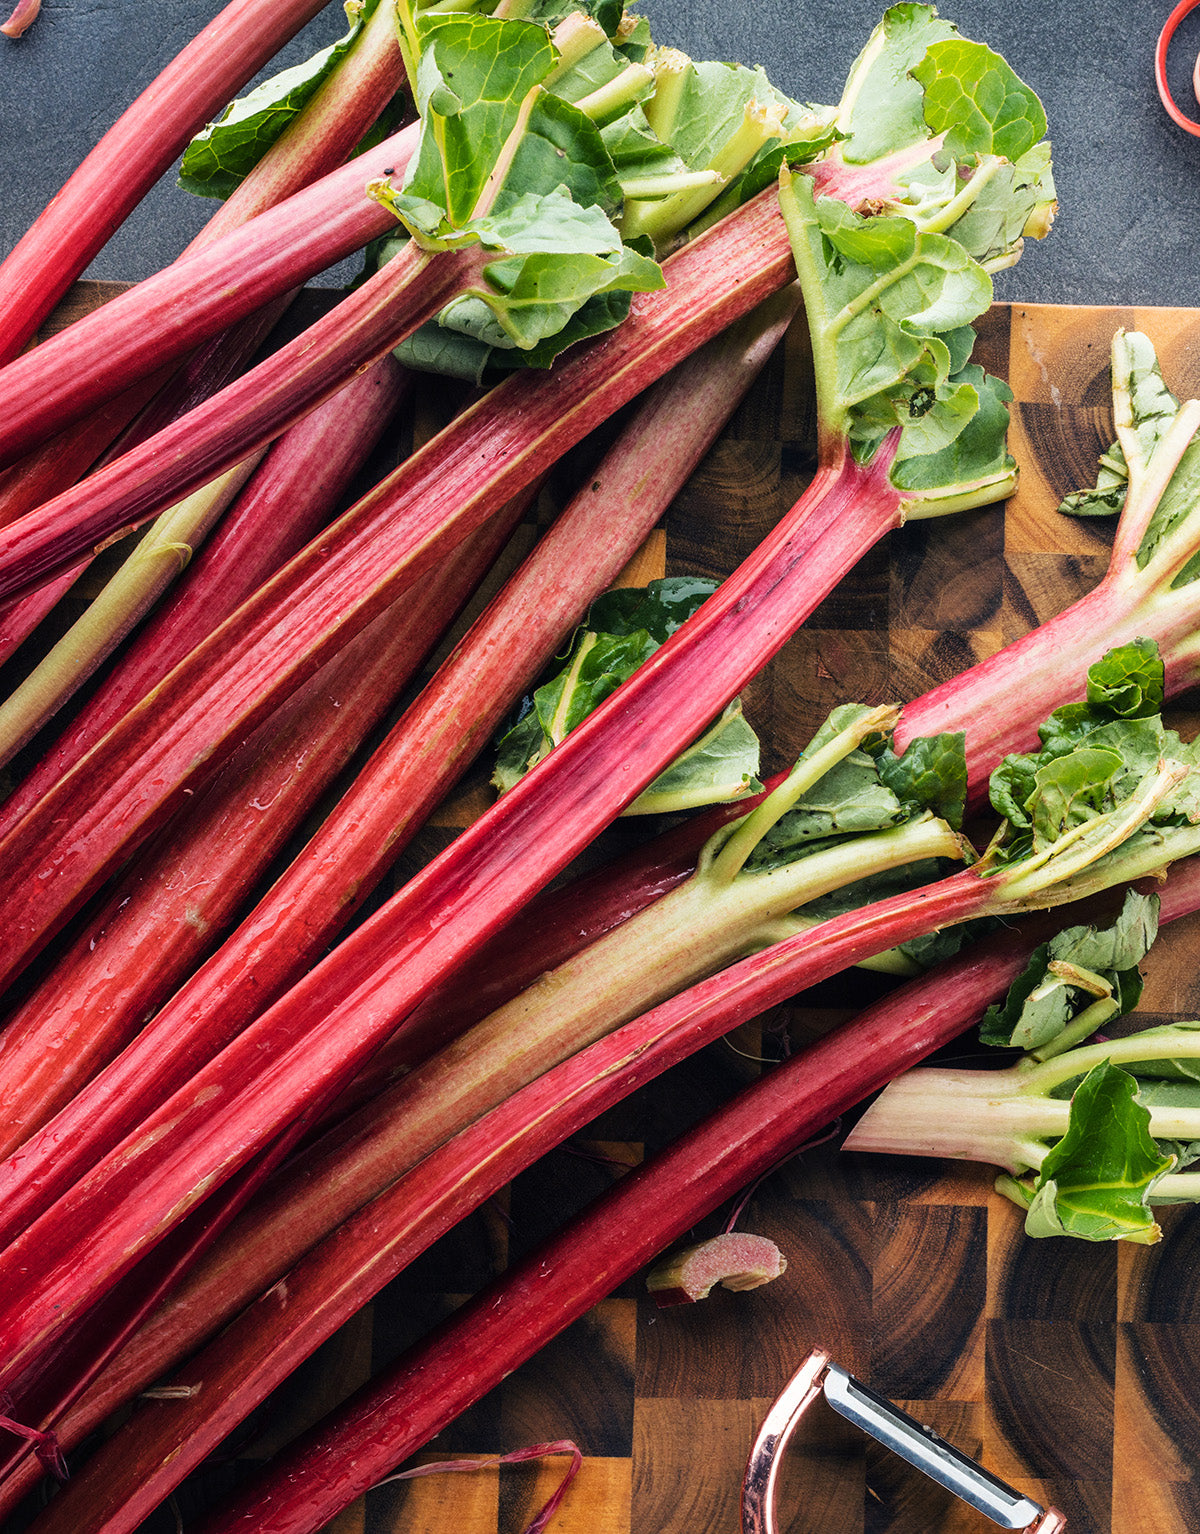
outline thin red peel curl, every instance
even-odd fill
[[[388,1477],[377,1485],[383,1485],[440,1473],[476,1471],[508,1464],[516,1464],[557,1454],[570,1453],[572,1461],[555,1491],[525,1529],[523,1534],[542,1534],[560,1505],[570,1484],[581,1469],[583,1460],[582,1452],[572,1440],[559,1440],[533,1445],[523,1449],[477,1459],[460,1459],[435,1462],[415,1467]]]

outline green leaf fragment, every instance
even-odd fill
[[[1157,1226],[1146,1201],[1154,1182],[1174,1165],[1175,1157],[1162,1153],[1149,1133],[1150,1111],[1137,1101],[1137,1083],[1128,1073],[1106,1062],[1090,1071],[1073,1094],[1068,1129],[1043,1162],[1025,1227],[1029,1236],[1069,1235],[1092,1241],[1153,1238]]]
[[[838,113],[838,126],[846,138],[841,150],[846,161],[860,165],[878,160],[928,136],[924,108],[924,91],[912,73],[931,46],[958,36],[951,23],[940,20],[930,5],[905,3],[890,6],[851,69]]]
[[[912,742],[902,757],[897,757],[883,741],[867,742],[846,756],[814,785],[766,833],[744,862],[747,873],[784,866],[840,838],[882,830],[934,812],[961,810],[961,790],[965,785],[965,759],[962,735],[949,735]],[[812,755],[870,709],[850,703],[834,709],[803,752],[801,760]]]
[[[732,802],[761,791],[759,777],[760,741],[745,718],[740,699],[735,699],[697,741],[677,757],[626,809],[625,815],[641,815],[677,813],[710,804]]]
[[[219,117],[192,140],[181,161],[178,184],[182,189],[201,196],[225,198],[231,195],[346,58],[378,4],[378,0],[363,0],[345,7],[349,29],[345,35],[304,62],[280,72],[229,105]]]
[[[1019,79],[1005,60],[983,45],[956,37],[931,44],[910,72],[924,90],[924,118],[934,134],[945,134],[945,148],[956,157],[994,154],[1017,163],[1044,137],[1047,126],[1044,111],[1035,93]]]
[[[647,588],[620,588],[596,599],[572,643],[562,668],[540,685],[522,707],[514,724],[497,742],[497,764],[491,782],[505,793],[624,681],[690,617],[715,588],[714,582],[692,577],[672,577],[650,583]],[[758,790],[759,743],[735,699],[701,737],[661,773],[624,812],[628,814],[666,813],[744,797]]]
[[[914,738],[900,757],[887,750],[879,760],[879,778],[902,802],[922,806],[946,821],[956,830],[962,827],[967,788],[964,734],[948,732],[938,736]]]

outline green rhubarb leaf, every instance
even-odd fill
[[[522,9],[522,20],[552,25],[572,14],[584,14],[596,21],[610,39],[615,36],[623,14],[623,0],[535,0],[534,4]]]
[[[950,23],[940,20],[931,6],[905,3],[890,6],[850,71],[837,118],[845,138],[841,153],[849,163],[864,164],[879,160],[928,136],[924,110],[924,93],[913,73],[931,45],[947,42],[958,34]]]
[[[1147,639],[1137,639],[1107,653],[1089,669],[1087,683],[1087,702],[1095,710],[1102,710],[1111,716],[1123,719],[1142,719],[1157,716],[1164,700],[1164,668],[1155,641]]]
[[[610,254],[584,251],[536,250],[521,258],[489,264],[484,273],[489,287],[470,290],[443,309],[443,323],[493,347],[513,346],[528,349],[562,335],[574,317],[599,295],[626,294],[626,304],[591,309],[568,339],[597,332],[605,318],[617,324],[627,311],[627,296],[664,285],[660,270],[654,262],[623,245]],[[553,219],[554,229],[559,232],[572,221],[570,214]]]
[[[884,785],[892,790],[901,802],[923,807],[947,822],[955,829],[961,829],[965,808],[967,781],[964,734],[948,732],[935,737],[919,737],[912,740],[901,756],[897,756],[888,749],[879,759],[879,776]]]
[[[192,140],[182,159],[177,183],[182,189],[201,196],[226,198],[234,191],[348,55],[377,6],[379,0],[352,0],[344,6],[349,28],[345,35],[304,62],[282,71],[226,107],[222,115]]]
[[[615,634],[647,633],[657,644],[661,644],[695,613],[716,587],[716,582],[700,577],[676,576],[650,582],[646,587],[620,587],[601,595],[589,609],[588,624],[604,632]]]
[[[745,718],[740,699],[733,700],[704,735],[677,757],[625,811],[626,815],[641,815],[677,813],[710,804],[732,802],[760,791],[762,786],[759,780],[760,741]]]
[[[596,599],[561,665],[522,705],[513,724],[499,737],[493,785],[505,793],[624,681],[692,615],[715,588],[714,582],[691,577],[673,577],[651,582],[647,588],[621,588]],[[736,699],[701,737],[678,758],[626,809],[626,814],[658,813],[743,797],[758,790],[758,742],[743,716]]]
[[[853,67],[832,122],[842,137],[815,171],[822,186],[835,194],[844,183],[848,202],[867,197],[874,212],[902,212],[926,232],[950,233],[965,251],[989,270],[1011,265],[1020,255],[1023,237],[1043,237],[1051,226],[1056,205],[1049,146],[1040,141],[1046,118],[1036,95],[988,48],[963,38],[929,6],[903,4],[890,7]],[[855,176],[854,168],[869,168],[869,177]]]
[[[420,142],[404,186],[406,197],[415,204],[426,202],[440,210],[449,228],[463,226],[475,216],[499,151],[515,128],[527,95],[545,79],[555,63],[555,50],[544,27],[475,14],[444,14],[419,17],[416,24],[421,47],[417,75],[417,102],[423,125]]]
[[[506,333],[502,344],[494,345],[434,320],[428,323],[394,349],[396,358],[411,369],[458,378],[477,385],[493,382],[514,369],[549,368],[562,350],[583,340],[610,330],[627,318],[633,294],[625,288],[614,288],[591,296],[572,314],[555,334],[524,349],[514,348]],[[464,311],[464,316],[470,324],[470,311]]]
[[[458,297],[439,315],[439,323],[475,344],[444,350],[430,345],[428,335],[408,348],[407,359],[435,359],[468,376],[481,377],[495,356],[480,349],[536,351],[536,365],[546,366],[560,347],[621,322],[633,293],[663,286],[662,272],[651,258],[623,243],[609,216],[620,206],[620,186],[597,127],[576,107],[541,87],[555,65],[556,54],[542,27],[484,16],[443,14],[419,16],[414,27],[422,46],[416,75],[424,128],[418,152],[402,190],[379,185],[377,194],[423,247],[436,251],[477,243],[499,255],[484,271],[484,284]]]
[[[905,216],[861,218],[840,201],[823,197],[814,202],[809,178],[801,174],[785,180],[784,204],[812,333],[819,411],[823,432],[847,436],[864,457],[871,455],[886,430],[902,427],[901,457],[940,452],[962,432],[979,404],[973,383],[950,376],[961,332],[991,304],[991,279],[955,241],[939,234],[923,233]],[[955,351],[939,332],[951,333]]]
[[[994,154],[1016,163],[1043,138],[1048,124],[1038,96],[1021,81],[1005,60],[983,45],[958,37],[931,44],[910,72],[922,88],[924,117],[933,133],[945,135],[945,148],[957,158]]]
[[[762,67],[752,69],[738,63],[688,61],[682,70],[677,92],[672,92],[673,112],[668,123],[660,113],[653,120],[658,135],[668,142],[690,170],[706,169],[720,158],[730,140],[740,131],[748,107],[775,105],[800,119],[807,115],[802,107],[773,86]]]
[[[945,229],[988,270],[1009,266],[1020,251],[1023,236],[1042,237],[1056,206],[1050,147],[1045,143],[1036,145],[1014,163],[990,160],[971,174],[969,206]],[[938,185],[934,201],[946,211],[932,216],[941,222],[956,206],[951,197],[959,188],[950,180]],[[911,197],[919,185],[919,175],[901,178]]]
[[[796,801],[795,805],[766,832],[745,862],[747,873],[785,866],[840,838],[886,829],[910,821],[942,806],[954,807],[960,784],[965,784],[965,761],[962,735],[948,735],[912,744],[899,759],[882,741],[865,741],[862,747],[850,752]],[[869,710],[862,705],[848,704],[834,709],[800,757],[810,757]]]
[[[1162,1154],[1149,1132],[1149,1110],[1137,1101],[1137,1083],[1130,1074],[1106,1062],[1090,1071],[1073,1093],[1068,1129],[1043,1162],[1025,1227],[1030,1236],[1066,1235],[1093,1241],[1134,1237],[1144,1240],[1154,1237],[1155,1221],[1146,1201],[1154,1182],[1175,1164],[1173,1156]]]
[[[992,775],[989,791],[993,807],[1006,819],[1012,832],[1005,861],[1027,854],[1031,837],[1042,847],[1085,819],[1117,805],[1167,755],[1186,758],[1187,751],[1170,732],[1166,732],[1156,711],[1163,697],[1163,667],[1154,641],[1138,640],[1110,651],[1088,670],[1087,701],[1060,707],[1040,726],[1041,751],[1007,756]],[[1177,812],[1190,816],[1194,786],[1188,781],[1179,803],[1156,812],[1156,820]]]
[[[1080,747],[1063,756],[1057,757],[1034,770],[1034,794],[1025,806],[1032,832],[1035,853],[1056,842],[1074,827],[1092,819],[1113,806],[1113,784],[1124,763],[1118,751]]]
[[[1144,568],[1165,540],[1195,514],[1200,495],[1200,443],[1194,439],[1183,454],[1167,486],[1159,500],[1136,555],[1139,568]],[[1197,577],[1197,562],[1194,556],[1171,584],[1176,588],[1189,583]]]
[[[1039,1051],[1063,1035],[1103,996],[1111,1000],[1104,1023],[1133,1010],[1140,998],[1142,984],[1138,968],[1157,935],[1158,899],[1130,890],[1117,918],[1110,925],[1080,925],[1069,927],[1035,950],[1021,976],[1014,982],[1003,1003],[993,1004],[985,1013],[980,1026],[981,1043]],[[1086,1025],[1092,1032],[1100,1021],[1093,1016]]]
[[[1015,474],[1016,464],[1007,447],[1007,433],[1010,421],[1009,408],[1013,395],[1006,383],[986,373],[977,364],[969,364],[950,375],[951,382],[969,386],[979,404],[952,442],[938,451],[922,454],[909,450],[916,447],[915,435],[905,434],[890,477],[896,488],[911,493],[917,515],[922,506],[938,509],[975,486],[997,482],[1003,492]]]

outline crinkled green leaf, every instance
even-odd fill
[[[614,328],[628,316],[633,294],[626,289],[612,289],[589,297],[555,334],[525,349],[514,348],[505,336],[505,344],[494,346],[434,321],[426,324],[394,349],[398,360],[415,370],[436,373],[480,385],[496,381],[507,372],[520,368],[548,368],[562,351],[580,341]]]
[[[967,777],[965,755],[965,735],[961,732],[947,732],[938,736],[914,738],[900,757],[888,750],[878,760],[880,779],[902,802],[922,806],[946,821],[955,829],[961,829],[965,808]]]
[[[691,576],[674,576],[650,582],[646,587],[620,587],[603,594],[592,603],[587,620],[588,626],[603,632],[621,635],[645,631],[660,645],[695,613],[717,586],[711,579]]]
[[[978,261],[986,267],[1011,264],[1011,254],[1020,249],[1020,243],[1037,209],[1054,205],[1055,195],[1049,144],[1037,144],[1014,163],[989,164],[976,173],[978,183],[977,194],[965,212],[951,224],[947,231]]]
[[[1137,639],[1108,652],[1088,670],[1087,701],[1093,708],[1102,709],[1121,719],[1149,718],[1158,714],[1164,700],[1164,668],[1155,641],[1147,639]]]
[[[805,110],[776,88],[761,67],[752,69],[740,64],[709,61],[689,61],[683,72],[675,113],[668,126],[656,121],[661,137],[667,139],[689,169],[696,170],[708,168],[728,141],[741,127],[746,109],[751,103],[781,105],[802,119]]]
[[[923,115],[933,133],[946,135],[945,148],[956,157],[996,154],[1012,162],[1020,161],[1043,137],[1047,126],[1044,111],[1036,95],[1020,80],[1005,60],[983,45],[958,37],[932,43],[910,73],[924,90]]]
[[[1200,494],[1200,443],[1194,439],[1184,453],[1159,501],[1137,552],[1138,568],[1144,568],[1167,536],[1173,532],[1195,513]],[[1177,576],[1173,584],[1177,587],[1195,578],[1194,566]]]
[[[379,0],[364,0],[359,4],[345,6],[349,28],[345,35],[303,63],[287,68],[232,103],[188,145],[181,162],[177,185],[197,195],[227,198],[298,115],[350,51]]]
[[[814,200],[807,176],[792,179],[796,215],[790,226],[813,335],[821,412],[828,427],[873,450],[882,434],[897,424],[905,429],[902,456],[940,452],[963,430],[979,402],[973,383],[949,376],[955,356],[939,331],[959,336],[991,303],[991,280],[957,243],[943,235],[923,233],[904,217],[861,217],[835,198]]]
[[[1089,925],[1071,927],[1056,935],[1048,945],[1049,956],[1094,971],[1123,971],[1138,965],[1149,951],[1157,935],[1159,897],[1128,890],[1121,911],[1113,922],[1107,926]]]
[[[898,489],[926,495],[936,491],[943,493],[1013,471],[1015,462],[1007,447],[1007,433],[1010,422],[1009,406],[1014,395],[1005,382],[985,373],[977,364],[970,364],[951,374],[951,382],[969,385],[977,401],[977,407],[950,444],[930,453],[916,453],[916,436],[905,433],[890,478]]]
[[[1025,856],[1030,844],[1021,834],[1030,832],[1037,846],[1044,847],[1065,829],[1124,800],[1165,754],[1188,760],[1190,748],[1181,745],[1152,710],[1162,695],[1163,671],[1155,643],[1139,640],[1106,653],[1088,672],[1088,700],[1058,708],[1040,728],[1041,751],[1008,756],[995,770],[988,786],[992,805],[1007,821],[1015,834],[1001,860]],[[1191,819],[1193,807],[1200,808],[1192,776],[1155,813],[1155,823],[1180,815]]]
[[[589,16],[598,23],[610,39],[615,35],[623,13],[623,0],[534,0],[533,4],[523,11],[522,19],[552,26],[572,13],[581,13]]]
[[[840,837],[876,831],[912,820],[944,804],[953,807],[960,783],[966,783],[962,735],[949,735],[913,744],[902,758],[868,740],[841,760],[814,785],[764,835],[745,863],[747,872],[783,866]],[[810,757],[869,710],[862,705],[848,704],[834,709],[800,757]]]
[[[542,82],[553,66],[556,54],[543,26],[469,13],[419,16],[416,27],[421,46],[417,77],[417,102],[423,125],[419,146],[403,186],[408,198],[438,206],[450,227],[465,225],[474,215],[498,153],[514,128],[527,94]]]
[[[1106,1062],[1090,1071],[1072,1095],[1069,1128],[1043,1161],[1034,1198],[1026,1219],[1026,1233],[1032,1236],[1068,1235],[1097,1242],[1153,1232],[1155,1221],[1146,1201],[1154,1181],[1173,1166],[1173,1157],[1162,1154],[1149,1133],[1149,1111],[1137,1101],[1137,1084],[1128,1073]]]
[[[624,246],[611,255],[582,251],[536,250],[522,258],[490,264],[484,271],[489,287],[470,291],[444,310],[447,324],[492,346],[512,346],[529,349],[561,334],[579,311],[599,294],[643,292],[664,286],[660,268],[651,260]],[[618,322],[627,310],[619,305],[589,312],[582,334],[594,334],[602,318]]]
[[[1081,747],[1063,756],[1057,757],[1036,769],[1034,794],[1026,807],[1033,833],[1035,852],[1056,841],[1073,827],[1092,818],[1113,805],[1112,785],[1123,764],[1120,752]]]
[[[1135,435],[1141,462],[1147,463],[1178,413],[1179,403],[1164,384],[1154,348],[1146,336],[1138,332],[1121,332],[1113,339],[1114,394],[1121,392],[1127,400],[1131,427]],[[1064,514],[1081,516],[1117,513],[1123,508],[1130,471],[1120,442],[1114,443],[1100,459],[1096,486],[1067,496],[1058,509]],[[1162,534],[1152,521],[1154,536],[1149,546],[1145,537],[1139,555],[1142,565]]]
[[[839,113],[839,124],[847,138],[841,150],[847,161],[858,164],[870,163],[928,136],[924,110],[924,92],[912,73],[932,45],[957,37],[954,26],[939,19],[931,6],[905,3],[890,6],[850,71]]]

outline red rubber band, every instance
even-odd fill
[[[1155,79],[1160,100],[1171,119],[1180,127],[1194,136],[1200,136],[1200,123],[1183,114],[1173,100],[1166,80],[1166,62],[1169,45],[1180,23],[1200,4],[1200,0],[1180,0],[1162,28],[1155,51]],[[1193,80],[1197,98],[1200,99],[1200,58],[1198,58]]]

